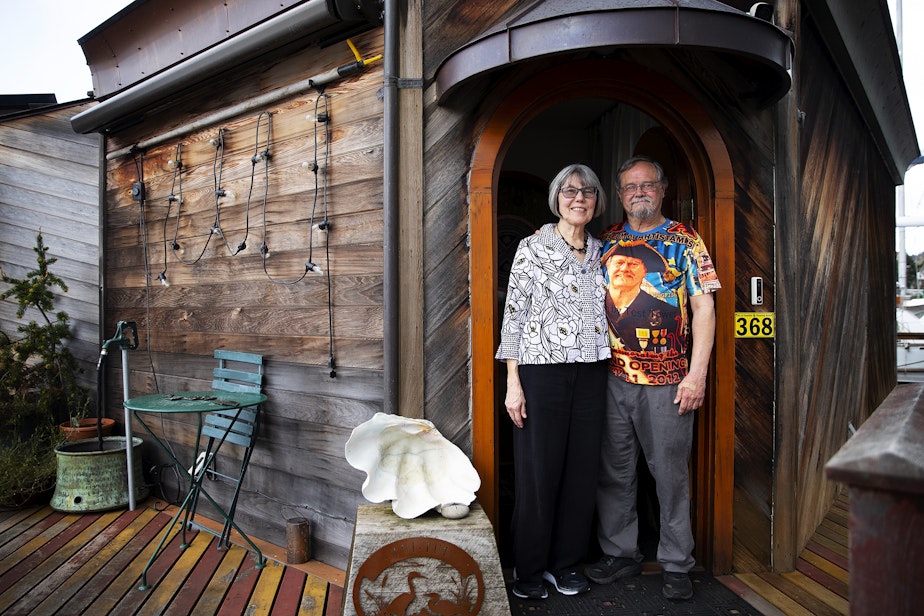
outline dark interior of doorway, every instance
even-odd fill
[[[623,158],[636,154],[646,154],[661,161],[672,181],[665,198],[665,214],[671,218],[686,220],[693,218],[690,196],[692,190],[685,164],[677,159],[677,148],[668,134],[649,117],[637,110],[626,113],[624,104],[608,99],[575,99],[551,107],[529,122],[515,138],[503,162],[497,189],[497,313],[501,315],[511,263],[519,240],[533,233],[543,224],[556,221],[548,207],[548,185],[560,169],[574,162],[584,163],[594,169],[607,189],[608,205],[606,214],[593,222],[589,230],[594,234],[623,217],[614,189],[614,172]],[[498,361],[495,376],[495,395],[499,470],[498,533],[501,560],[504,567],[513,566],[510,523],[515,500],[512,447],[512,426],[504,409],[506,375],[504,365]],[[637,503],[639,518],[639,546],[647,562],[655,562],[658,536],[658,508],[654,483],[642,457],[639,462],[639,486]],[[601,553],[594,533],[588,547],[588,561],[594,561]],[[629,122],[632,130],[621,130]]]

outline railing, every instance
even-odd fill
[[[911,383],[898,385],[880,406],[826,465],[827,477],[849,485],[850,511],[849,533],[850,549],[850,608],[852,616],[920,613],[920,584],[924,577],[924,384]]]

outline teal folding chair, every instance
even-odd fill
[[[227,511],[227,518],[219,538],[218,548],[230,547],[229,539],[240,491],[258,434],[260,422],[260,406],[253,406],[240,409],[231,409],[208,413],[203,420],[202,434],[208,437],[204,459],[207,463],[206,476],[213,479],[221,478],[234,485],[233,497]],[[263,377],[263,355],[215,349],[214,356],[218,361],[218,365],[213,371],[212,390],[261,393]],[[216,469],[215,456],[225,442],[243,447],[243,454],[239,470],[234,474],[220,472]],[[190,509],[189,521],[194,519],[198,497],[197,493]]]

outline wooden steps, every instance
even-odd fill
[[[787,615],[800,616],[833,616],[849,614],[849,551],[848,538],[849,504],[846,494],[842,494],[835,502],[798,559],[796,571],[785,573],[759,573],[737,574],[719,577],[720,581],[767,616]]]

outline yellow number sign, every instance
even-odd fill
[[[775,335],[775,314],[771,312],[735,312],[735,338],[773,338]]]

